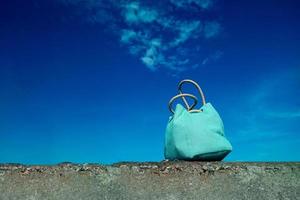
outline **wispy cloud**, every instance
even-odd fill
[[[294,151],[299,151],[300,140],[299,140],[300,106],[300,101],[298,97],[300,94],[300,75],[299,71],[293,71],[283,70],[279,72],[274,71],[268,75],[263,77],[255,83],[252,90],[245,91],[241,91],[241,99],[235,102],[234,109],[240,112],[228,111],[230,124],[227,123],[227,129],[231,134],[231,140],[236,151],[231,155],[231,159],[235,159],[239,155],[243,155],[244,160],[276,160],[296,160],[300,158],[289,152]]]
[[[206,22],[204,28],[204,35],[206,38],[210,38],[214,37],[218,35],[221,29],[221,27],[219,23],[215,21],[211,21],[213,22]]]
[[[197,55],[197,60],[193,59],[193,55],[197,54],[196,50],[184,55],[177,52],[183,52],[191,47],[186,44],[193,40],[198,44],[194,47],[201,45],[201,40],[196,40],[200,38],[208,40],[219,35],[221,31],[221,26],[216,20],[204,20],[199,17],[199,13],[203,10],[208,11],[213,5],[212,0],[169,0],[164,2],[148,4],[139,0],[133,1],[121,0],[117,1],[99,0],[89,0],[85,1],[77,0],[59,0],[67,5],[77,6],[77,10],[83,9],[80,13],[88,22],[97,23],[108,26],[114,33],[118,37],[121,44],[127,46],[130,54],[138,57],[145,66],[154,71],[161,67],[164,67],[176,71],[182,71],[196,65],[198,66],[209,63],[206,60],[214,61],[211,55]],[[189,17],[180,14],[183,12],[189,12]],[[203,62],[199,62],[202,58]]]
[[[171,26],[174,27],[178,27],[173,29],[178,29],[175,31],[178,31],[178,35],[170,44],[171,47],[176,46],[177,46],[182,43],[183,43],[188,40],[191,36],[192,35],[198,32],[198,34],[201,30],[202,29],[200,21],[194,21],[188,22],[176,21],[174,25]],[[197,34],[193,36],[196,37],[197,35]]]
[[[154,9],[143,7],[141,7],[139,2],[135,1],[136,2],[131,2],[127,4],[125,4],[123,12],[124,17],[126,22],[129,23],[137,23],[135,24],[142,23],[150,23],[157,19],[158,15],[157,11]]]
[[[268,117],[275,118],[287,119],[300,118],[300,109],[297,110],[287,111],[286,112],[284,111],[279,112],[271,111],[267,113],[266,113]]]
[[[171,0],[171,3],[180,8],[188,8],[194,5],[195,5],[203,9],[207,9],[211,7],[213,3],[211,0]]]
[[[161,47],[161,43],[160,39],[153,39],[149,42],[147,50],[141,58],[141,59],[146,66],[150,69],[153,70],[155,70],[155,66],[159,63],[160,63],[163,58],[162,59],[162,55],[160,52]]]
[[[214,62],[218,60],[222,57],[224,53],[222,51],[218,50],[206,58],[202,61],[202,65],[207,65],[209,63]]]
[[[135,40],[136,40],[137,36],[137,33],[135,31],[131,30],[125,30],[127,29],[123,30],[122,29],[121,38],[121,42],[126,43],[130,43]]]
[[[299,109],[300,102],[298,98],[294,98],[300,95],[300,93],[297,88],[300,86],[300,77],[295,73],[290,73],[285,72],[276,74],[273,73],[271,77],[265,77],[262,81],[257,83],[257,87],[255,87],[253,91],[246,95],[247,99],[243,101],[245,113],[238,118],[243,121],[243,127],[238,130],[237,137],[244,141],[251,140],[268,139],[284,137],[288,134],[296,134],[296,128],[300,122],[300,107]]]

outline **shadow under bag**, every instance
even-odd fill
[[[205,98],[201,89],[197,83],[187,79],[180,82],[178,87],[179,93],[170,100],[169,104],[169,108],[173,115],[169,119],[166,130],[165,139],[165,146],[164,150],[165,158],[172,160],[176,159],[181,160],[215,161],[219,161],[232,151],[232,147],[229,141],[225,138],[223,122],[218,113],[211,104],[205,102]],[[198,101],[196,97],[193,95],[182,92],[182,85],[186,83],[191,83],[197,88],[201,96],[203,105],[200,109],[194,109]],[[185,109],[180,103],[176,105],[175,112],[172,108],[172,102],[181,97],[186,107]],[[186,97],[192,98],[194,101],[191,107],[186,99]]]

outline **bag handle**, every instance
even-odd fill
[[[198,99],[193,95],[185,93],[182,92],[182,88],[183,84],[189,83],[196,87],[200,95],[202,100],[202,104],[205,105],[206,103],[205,97],[203,92],[200,86],[194,81],[190,79],[184,79],[178,84],[178,88],[179,94],[173,97],[169,102],[169,109],[174,115],[174,111],[172,108],[172,104],[177,98],[181,97],[189,113],[190,112],[202,112],[202,110],[200,109],[193,109],[196,105],[198,103]],[[189,105],[185,97],[191,97],[194,101],[192,106]]]
[[[186,83],[190,83],[196,87],[200,95],[202,100],[202,104],[205,105],[206,103],[205,97],[203,92],[199,85],[194,81],[190,79],[185,79],[181,81],[178,85],[178,90],[180,94],[184,93],[182,91],[182,85]],[[193,109],[191,108],[190,107],[184,96],[182,96],[182,98],[188,110]]]
[[[179,94],[171,98],[168,105],[170,112],[172,112],[173,114],[176,112],[172,109],[172,105],[175,100],[181,97],[181,98],[190,97],[194,100],[193,105],[191,107],[192,110],[197,104],[198,103],[198,99],[196,98],[197,97],[191,94],[182,93],[180,94]]]

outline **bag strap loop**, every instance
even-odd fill
[[[176,99],[181,97],[189,113],[190,112],[202,112],[202,110],[200,109],[193,109],[196,105],[198,102],[198,98],[193,95],[185,93],[182,92],[182,88],[183,84],[189,83],[196,87],[202,100],[202,104],[205,105],[206,103],[205,97],[203,92],[199,85],[194,81],[189,79],[184,79],[178,84],[178,88],[179,94],[173,97],[169,102],[169,109],[174,115],[174,111],[172,108],[172,104]],[[185,97],[191,97],[194,101],[191,107],[188,103],[188,102]]]
[[[180,94],[179,94],[171,98],[168,105],[170,112],[172,112],[174,114],[175,112],[172,107],[173,102],[177,99],[180,98],[180,97],[185,99],[185,97],[189,97],[193,99],[194,100],[193,105],[189,108],[192,109],[197,105],[198,101],[197,97],[193,95],[189,94],[182,93]]]
[[[194,81],[189,79],[184,79],[186,80],[182,80],[178,85],[178,89],[180,94],[184,93],[182,91],[182,85],[186,83],[190,83],[196,87],[200,95],[202,100],[202,104],[205,105],[206,103],[205,97],[203,92],[199,85]],[[188,110],[190,110],[191,109],[189,105],[184,96],[182,96],[182,98]]]

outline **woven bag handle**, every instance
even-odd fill
[[[186,83],[190,83],[196,87],[200,95],[202,100],[202,104],[205,105],[206,103],[205,97],[203,92],[200,86],[194,81],[189,79],[184,79],[186,80],[182,80],[178,85],[178,90],[180,94],[184,93],[182,91],[182,85]],[[182,96],[182,98],[188,110],[191,111],[192,107],[190,107],[185,97],[186,96]],[[201,111],[200,109],[197,111]],[[193,110],[196,111],[198,110]]]
[[[193,95],[185,93],[182,92],[182,88],[183,84],[189,83],[196,87],[202,100],[202,104],[205,105],[206,103],[205,97],[203,92],[201,88],[195,81],[188,79],[184,79],[178,84],[178,88],[179,94],[173,97],[169,102],[169,109],[174,115],[174,110],[172,109],[172,105],[174,101],[176,99],[181,97],[189,113],[190,112],[202,112],[202,110],[200,109],[193,109],[196,105],[198,102],[198,98]],[[186,99],[186,97],[191,97],[194,101],[192,106],[189,105]]]
[[[198,101],[196,97],[196,96],[189,94],[182,93],[180,94],[179,94],[171,98],[168,105],[170,112],[172,112],[174,114],[175,112],[172,107],[173,102],[177,99],[180,98],[180,97],[185,99],[185,97],[189,97],[193,99],[194,101],[192,107],[191,105],[191,109],[192,109],[197,105]]]

